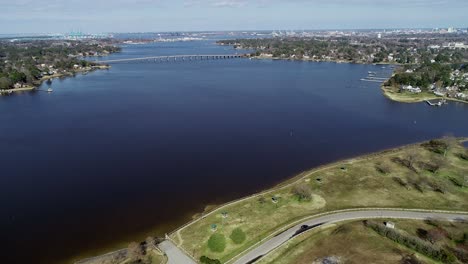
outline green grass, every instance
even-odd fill
[[[435,95],[435,94],[427,92],[423,92],[415,94],[416,93],[404,92],[399,92],[399,88],[389,87],[383,87],[382,89],[385,96],[390,99],[395,101],[408,103],[421,102],[425,100],[441,99],[443,98]]]
[[[182,246],[187,252],[191,252],[197,260],[202,255],[225,262],[279,229],[293,222],[318,213],[342,209],[368,207],[438,209],[468,211],[468,188],[464,188],[454,184],[452,178],[462,182],[464,175],[468,175],[468,162],[455,155],[465,150],[460,146],[451,149],[446,157],[429,151],[418,145],[414,145],[382,153],[335,163],[312,170],[285,182],[294,184],[282,184],[255,198],[250,198],[215,211],[201,220],[191,224],[178,233],[171,234],[171,238]],[[246,235],[246,240],[241,244],[236,244],[230,239],[226,240],[226,246],[223,252],[213,252],[208,245],[208,240],[213,233],[210,227],[213,223],[219,227],[216,232],[227,237],[237,228],[241,228]],[[410,153],[418,153],[418,162],[424,162],[428,163],[438,158],[444,158],[445,165],[434,174],[415,165],[415,172],[390,160],[395,157],[406,159]],[[307,185],[312,191],[312,199],[308,201],[300,201],[291,189],[298,184]],[[376,164],[385,164],[388,170],[387,174],[380,172],[376,169]],[[407,184],[403,186],[393,179],[400,179]],[[229,217],[223,218],[221,212],[228,212]],[[278,197],[277,204],[272,201],[272,196]],[[440,187],[444,192],[435,191]],[[344,166],[345,170],[340,169]]]
[[[356,222],[349,222],[338,225],[329,225],[317,230],[311,231],[295,238],[289,241],[257,262],[259,264],[309,264],[327,257],[334,257],[340,260],[340,263],[373,263],[377,264],[392,263],[401,263],[403,258],[407,258],[412,255],[422,263],[436,263],[428,258],[377,234],[371,229],[364,227],[361,220]]]
[[[465,103],[468,103],[468,101],[454,98],[444,97],[438,96],[434,94],[431,92],[424,91],[420,93],[403,92],[399,92],[399,88],[394,87],[384,86],[382,89],[383,94],[388,98],[395,101],[406,103],[410,103],[421,102],[426,100],[443,99]]]

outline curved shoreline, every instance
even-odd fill
[[[386,86],[382,85],[381,88],[383,95],[390,100],[402,103],[416,103],[423,102],[427,100],[433,100],[444,99],[448,101],[450,101],[468,104],[468,101],[466,101],[454,98],[437,96],[437,95],[430,93],[424,92],[420,94],[405,94],[399,93],[392,91],[393,87]]]
[[[204,206],[205,210],[202,212],[194,213],[191,218],[186,221],[176,228],[167,230],[168,237],[176,234],[187,227],[220,210],[226,207],[255,197],[273,192],[279,189],[283,189],[296,183],[306,177],[310,174],[333,167],[339,166],[349,161],[367,160],[379,156],[394,153],[402,150],[407,147],[416,146],[423,142],[417,142],[415,143],[407,144],[381,150],[376,152],[364,153],[360,155],[341,159],[319,165],[287,177],[283,180],[277,182],[260,189],[256,192],[246,196],[220,204],[208,204]],[[83,264],[87,260],[91,260],[117,253],[125,249],[124,246],[130,241],[118,241],[112,245],[95,250],[96,255],[91,255],[93,251],[78,254],[67,259],[62,262],[63,263]],[[468,141],[468,137],[466,138],[461,138],[460,141]],[[144,239],[144,235],[139,234],[137,235]],[[148,230],[155,230],[153,227]]]
[[[269,187],[265,187],[265,189],[229,202],[217,205],[213,205],[200,214],[194,215],[193,219],[180,226],[171,232],[167,233],[166,238],[171,241],[176,245],[179,245],[174,239],[183,230],[187,227],[227,207],[241,202],[247,200],[279,190],[295,184],[312,174],[322,170],[328,169],[328,168],[340,166],[345,163],[351,162],[351,163],[368,160],[384,155],[392,155],[400,152],[408,148],[417,146],[427,141],[421,141],[423,142],[418,142],[385,149],[379,151],[347,158],[341,159],[306,170]],[[364,209],[362,208],[357,208],[351,207],[351,208],[336,210],[339,211],[354,211],[358,209]],[[282,228],[288,228],[298,221],[285,224]],[[468,137],[457,138],[461,142],[468,142]],[[302,218],[301,217],[300,221],[313,218],[316,214]],[[334,211],[326,211],[317,214],[320,215],[326,215]],[[179,246],[179,248],[185,252],[189,256],[191,256],[184,248]],[[388,210],[399,210],[399,208],[395,208],[384,208]],[[365,208],[367,210],[373,209],[373,207]],[[104,256],[111,253],[107,253],[99,256]],[[403,211],[409,208],[404,208]],[[428,210],[426,209],[418,209],[421,210]],[[269,237],[268,236],[261,241]],[[234,257],[231,261],[235,259]]]
[[[423,102],[427,100],[431,100],[444,99],[450,101],[464,103],[468,104],[468,101],[455,98],[438,96],[432,93],[425,93],[423,97],[419,94],[409,94],[403,95],[401,94],[395,95],[395,93],[391,91],[392,87],[386,86],[383,83],[381,87],[384,96],[390,100],[402,103],[416,103]],[[284,58],[264,56],[254,56],[250,59],[265,60],[274,60],[289,61],[312,62],[327,62],[341,64],[347,63],[350,64],[373,65],[382,65],[399,66],[403,64],[395,63],[382,62],[378,63],[369,63],[352,61],[340,60],[328,60],[306,59],[288,58]]]
[[[17,92],[21,92],[37,90],[42,84],[45,81],[56,78],[63,78],[73,76],[76,74],[81,73],[85,73],[92,72],[96,70],[109,69],[111,68],[111,66],[105,65],[94,65],[96,66],[91,66],[91,69],[87,69],[73,70],[72,72],[60,74],[56,74],[44,76],[41,79],[37,80],[37,84],[36,82],[34,86],[29,86],[19,88],[5,89],[0,90],[0,96],[4,94],[9,94]]]

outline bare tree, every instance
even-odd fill
[[[432,163],[437,167],[437,171],[446,166],[447,165],[447,161],[444,159],[440,157],[435,157],[432,159]]]
[[[407,155],[406,159],[408,162],[410,167],[414,168],[415,163],[417,163],[420,159],[421,157],[418,151],[414,149],[410,149],[407,153]]]
[[[444,152],[444,157],[447,155],[448,151],[449,151],[454,148],[460,144],[456,137],[455,137],[452,135],[447,135],[443,137],[442,140],[445,144],[446,146]]]
[[[149,237],[146,238],[145,243],[146,241],[146,245],[147,249],[149,247],[151,247],[155,245],[155,241],[156,241],[154,237],[149,236]]]
[[[427,239],[433,244],[445,238],[446,236],[447,235],[445,230],[439,227],[437,228],[432,229],[427,232]]]
[[[143,250],[140,244],[135,242],[131,242],[128,247],[127,252],[128,258],[132,261],[136,261],[141,260],[144,254]]]
[[[298,196],[299,200],[311,200],[312,198],[312,191],[309,185],[305,184],[299,184],[294,186],[292,192],[296,195]]]
[[[388,174],[392,171],[391,170],[390,166],[386,163],[380,163],[380,162],[376,164],[375,167],[378,172],[384,174]]]

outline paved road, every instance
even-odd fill
[[[196,262],[189,257],[184,253],[175,245],[170,241],[166,240],[161,243],[160,243],[158,247],[167,255],[168,259],[168,260],[167,264],[196,264]]]
[[[366,211],[356,211],[342,212],[323,216],[305,221],[281,233],[277,234],[264,242],[241,257],[241,258],[234,262],[234,264],[249,264],[253,263],[260,258],[289,240],[299,231],[303,231],[302,226],[307,225],[310,229],[324,224],[357,219],[384,218],[416,219],[423,219],[434,218],[452,221],[464,219],[468,221],[468,214],[440,213],[419,212],[413,211],[402,211],[380,210],[370,210]],[[188,262],[177,262],[178,264],[185,263],[190,263]]]

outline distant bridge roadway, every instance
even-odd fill
[[[136,58],[116,59],[106,60],[94,61],[96,62],[106,64],[118,63],[131,62],[156,62],[181,61],[199,60],[228,59],[247,57],[245,54],[220,54],[218,55],[176,55],[162,56],[142,57]]]

